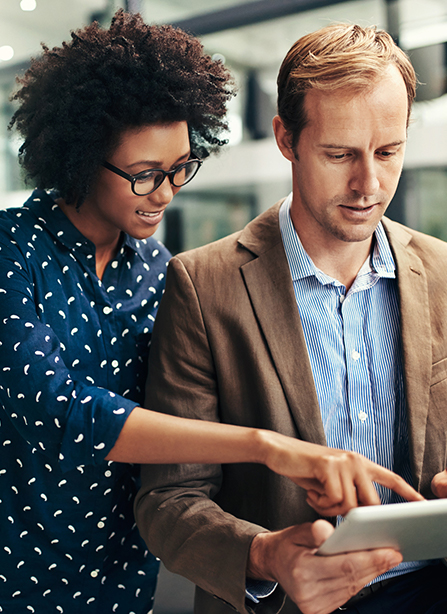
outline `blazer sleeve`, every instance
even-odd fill
[[[240,612],[246,612],[245,600],[246,561],[253,536],[265,529],[257,525],[236,518],[219,507],[213,500],[219,490],[222,478],[222,467],[214,465],[153,465],[142,467],[142,486],[135,503],[136,520],[141,534],[153,554],[161,558],[168,569],[186,577],[200,587]],[[156,319],[151,346],[148,381],[145,406],[151,409],[184,417],[219,421],[218,385],[216,378],[212,354],[198,296],[192,280],[181,260],[172,258],[168,270],[166,290]],[[276,612],[282,606],[283,592],[279,588],[274,598],[264,600],[255,611]]]

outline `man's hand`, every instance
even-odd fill
[[[434,476],[431,483],[431,488],[436,497],[441,498],[447,498],[447,469]]]
[[[346,602],[366,584],[402,561],[402,555],[391,549],[378,549],[325,557],[316,555],[315,551],[329,536],[335,528],[324,520],[318,520],[312,524],[308,523],[275,532],[258,534],[252,542],[246,574],[249,578],[277,581],[304,614],[328,614]]]
[[[265,462],[270,469],[288,477],[296,484],[307,490],[307,501],[319,514],[327,516],[344,515],[352,508],[361,505],[370,505],[381,504],[373,483],[376,482],[394,491],[409,501],[423,500],[423,497],[398,475],[372,462],[360,454],[326,447],[267,432],[265,436],[269,438],[269,454]]]

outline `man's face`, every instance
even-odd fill
[[[306,94],[305,107],[309,121],[301,133],[295,151],[289,150],[293,171],[293,183],[294,195],[291,213],[293,222],[301,237],[304,233],[308,241],[326,247],[341,246],[340,242],[370,242],[372,234],[394,195],[402,169],[406,138],[407,106],[407,94],[404,82],[397,68],[391,65],[383,78],[366,91],[353,93],[342,90],[332,92],[313,89]]]

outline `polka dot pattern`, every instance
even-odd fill
[[[124,235],[117,257],[108,265],[102,281],[95,275],[95,247],[73,226],[47,192],[35,191],[24,207],[0,212],[0,521],[3,530],[0,542],[0,612],[39,613],[147,614],[151,609],[159,562],[147,551],[134,524],[132,508],[139,481],[139,467],[104,461],[131,410],[143,401],[148,349],[157,307],[162,295],[169,252],[154,239],[138,241]]]

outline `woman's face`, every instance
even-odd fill
[[[154,192],[145,196],[138,196],[133,193],[130,181],[105,168],[101,168],[96,181],[89,194],[79,210],[84,222],[88,222],[88,234],[94,243],[112,241],[123,231],[137,239],[147,238],[154,234],[162,219],[166,208],[180,188],[173,186],[167,177]],[[164,124],[152,124],[141,128],[127,130],[122,134],[119,145],[106,161],[131,176],[146,170],[155,169],[171,170],[190,159],[190,146],[187,123],[183,121]],[[92,233],[97,237],[95,242]]]

